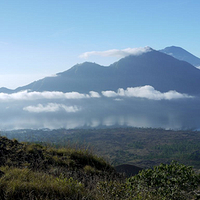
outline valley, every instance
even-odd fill
[[[169,163],[174,160],[184,164],[193,166],[196,170],[200,170],[200,154],[199,150],[200,146],[200,131],[184,130],[186,131],[178,130],[170,130],[147,128],[134,128],[128,127],[130,128],[84,129],[74,129],[68,130],[64,129],[52,130],[25,130],[5,131],[1,131],[1,134],[11,139],[16,138],[20,141],[33,142],[41,144],[50,144],[56,147],[69,146],[82,147],[90,149],[97,155],[101,156],[114,166],[122,164],[130,164],[144,168],[150,168],[161,163]]]

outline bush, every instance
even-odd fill
[[[198,187],[200,178],[193,170],[192,167],[183,165],[176,162],[172,160],[172,163],[168,165],[169,164],[161,164],[158,166],[156,166],[152,169],[142,170],[139,174],[125,180],[125,182],[113,181],[107,182],[109,181],[99,182],[97,189],[102,199],[117,199],[132,200],[130,199],[137,200],[169,200],[175,200],[194,199],[194,190]]]
[[[199,175],[196,175],[192,168],[193,167],[183,165],[178,163],[174,161],[172,161],[172,163],[168,165],[169,164],[161,164],[157,166],[152,169],[143,170],[137,175],[128,179],[127,178],[127,183],[129,186],[129,190],[133,190],[137,189],[138,192],[145,192],[143,191],[149,192],[153,194],[160,195],[166,198],[167,199],[175,199],[179,200],[184,199],[188,199],[191,194],[198,186],[199,182]]]
[[[148,191],[138,191],[136,187],[130,186],[128,182],[122,182],[114,180],[115,181],[106,181],[100,182],[97,184],[97,188],[98,194],[96,199],[99,200],[109,200],[107,199],[121,200],[160,200],[164,198],[162,196],[157,194],[153,194]]]

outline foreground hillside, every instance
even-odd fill
[[[95,188],[97,181],[113,178],[119,179],[120,176],[115,172],[114,168],[101,158],[94,155],[86,150],[76,149],[65,147],[57,149],[49,146],[43,146],[36,144],[19,143],[17,140],[10,140],[5,137],[0,137],[0,171],[1,169],[0,191],[1,199],[76,199],[93,199],[89,191]]]
[[[113,167],[101,158],[94,155],[87,150],[70,148],[66,146],[62,148],[54,148],[51,146],[46,146],[30,143],[20,143],[16,140],[10,140],[5,137],[0,137],[0,199],[3,200],[46,200],[55,199],[59,200],[72,199],[76,200],[81,199],[101,200],[114,199],[123,199],[128,200],[133,199],[137,200],[142,199],[186,199],[196,198],[198,195],[198,188],[200,181],[199,175],[195,174],[191,167],[184,166],[176,162],[166,165],[162,164],[152,169],[143,170],[137,175],[130,178],[126,178],[116,172]]]
[[[39,142],[47,143],[46,142],[52,143],[58,146],[62,146],[69,142],[72,144],[81,145],[83,144],[93,149],[96,154],[104,157],[113,165],[128,164],[135,165],[142,168],[150,168],[161,163],[169,163],[173,160],[177,160],[181,163],[192,166],[199,171],[200,167],[200,131],[184,130],[170,130],[147,128],[107,128],[103,129],[74,129],[68,130],[64,129],[50,130],[24,130],[2,131],[1,134],[6,136],[11,139],[16,138],[20,141]]]

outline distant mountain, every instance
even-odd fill
[[[32,91],[56,91],[69,92],[74,91],[84,93],[91,91],[95,91],[100,92],[106,90],[113,90],[115,91],[119,88],[135,87],[139,86],[150,85],[161,92],[165,92],[171,90],[175,90],[182,93],[193,94],[200,94],[200,70],[199,70],[187,62],[178,60],[173,57],[161,52],[153,50],[138,56],[131,55],[121,59],[107,67],[99,65],[95,63],[86,62],[81,64],[77,64],[70,69],[61,73],[59,73],[54,77],[48,77],[34,82],[26,86],[17,88],[14,92],[28,89]]]
[[[3,87],[1,87],[0,90],[0,92],[5,93],[12,93],[13,91],[13,90]]]
[[[160,50],[160,52],[162,52],[172,56],[180,60],[186,61],[195,66],[196,67],[200,67],[200,58],[197,57],[180,47],[172,46],[171,47],[167,47],[164,49]]]
[[[67,129],[80,128],[124,127],[130,126],[139,127],[152,127],[156,128],[160,127],[168,129],[200,129],[200,86],[200,70],[195,67],[186,61],[182,61],[164,53],[149,48],[148,51],[139,55],[131,55],[123,58],[107,67],[99,65],[95,63],[87,62],[73,66],[71,69],[60,73],[53,77],[47,77],[11,91],[4,88],[0,91],[6,92],[18,92],[22,90],[35,91],[49,91],[51,92],[40,94],[23,92],[16,95],[0,94],[1,105],[0,103],[1,114],[0,125],[1,129],[14,129],[29,128],[34,129],[47,128],[52,129],[65,128]],[[51,91],[71,92],[76,92],[88,94],[91,91],[99,92],[99,98],[93,98],[96,93],[92,93],[85,98],[80,98],[86,95],[69,94],[65,96]],[[119,90],[119,95],[115,93],[120,88],[126,89],[129,87],[138,87],[140,86],[146,86],[139,89]],[[169,90],[174,90],[180,93],[186,93],[187,95],[178,94]],[[194,96],[196,98],[188,98],[188,95]]]
[[[111,78],[111,74],[109,68],[101,66],[95,63],[85,62],[86,63],[78,64],[74,66],[68,70],[61,73],[56,74],[56,76],[52,77],[47,77],[43,79],[34,82],[30,84],[23,87],[18,88],[14,91],[26,90],[28,89],[32,91],[55,91],[70,92],[74,91],[78,92],[82,92],[84,93],[92,90],[95,91],[100,91],[103,89],[109,88],[112,89],[112,87],[109,87],[109,79]]]
[[[99,65],[95,63],[86,62],[81,64],[77,64],[70,69],[61,73],[59,73],[54,77],[48,77],[34,82],[26,86],[18,88],[12,92],[16,92],[21,90],[42,91],[56,91],[69,92],[74,91],[84,93],[91,91],[95,91],[100,92],[104,90],[116,90],[119,88],[135,87],[139,86],[150,85],[161,92],[165,92],[171,90],[175,90],[182,93],[195,94],[200,94],[200,70],[199,70],[187,62],[178,60],[173,57],[161,52],[153,50],[138,56],[131,55],[123,58],[107,67]]]

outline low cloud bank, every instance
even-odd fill
[[[87,58],[91,56],[96,56],[111,57],[111,56],[114,57],[124,57],[130,55],[135,55],[137,56],[150,51],[153,50],[149,47],[141,47],[139,48],[128,48],[120,50],[118,49],[113,49],[105,51],[96,51],[86,52],[80,55],[79,57],[82,58],[86,59]]]
[[[130,87],[125,90],[121,88],[119,88],[117,92],[113,91],[102,91],[102,95],[106,97],[115,97],[113,98],[120,97],[134,97],[145,98],[153,100],[168,100],[186,98],[194,98],[191,96],[186,94],[182,94],[175,91],[170,91],[163,93],[154,89],[155,88],[149,85],[145,85],[147,86],[137,87]]]
[[[71,92],[65,93],[57,91],[53,91],[35,92],[30,92],[26,90],[25,91],[21,91],[16,93],[9,94],[5,93],[0,93],[0,101],[5,101],[22,100],[30,100],[47,99],[77,99],[94,98],[99,98],[100,96],[97,92],[93,91],[90,91],[89,94],[84,94],[76,92]]]
[[[200,101],[199,97],[191,98],[182,99],[172,100],[150,100],[145,92],[145,98],[141,99],[141,94],[136,97],[128,97],[131,91],[129,88],[125,90],[119,90],[114,93],[114,97],[110,98],[106,97],[101,94],[101,98],[90,98],[78,100],[70,99],[40,99],[33,101],[1,101],[0,106],[1,113],[0,118],[0,129],[16,129],[31,128],[35,129],[42,128],[51,128],[49,129],[65,128],[69,129],[74,128],[98,127],[121,126],[150,127],[178,129],[195,129],[199,128],[200,120],[200,109],[199,105]],[[163,97],[164,93],[157,92],[162,96],[158,98],[170,98],[168,97]],[[147,87],[146,86],[139,89],[143,90]],[[168,94],[175,94],[166,92]],[[155,92],[154,89],[151,90]],[[183,97],[181,93],[181,98]]]
[[[73,113],[77,112],[81,110],[82,109],[76,106],[67,106],[63,104],[51,103],[49,103],[45,106],[41,104],[36,105],[38,106],[28,106],[23,108],[23,110],[34,113],[51,112],[56,112],[64,110],[65,112],[69,113]]]
[[[93,91],[91,91],[87,94],[76,92],[71,92],[65,93],[57,91],[32,92],[30,92],[26,90],[27,91],[23,91],[15,93],[10,94],[4,93],[0,93],[0,100],[1,102],[22,101],[30,101],[46,99],[47,100],[61,100],[80,99],[84,99],[99,98],[103,97],[97,92]],[[155,88],[149,85],[145,85],[147,86],[135,87],[129,87],[125,90],[121,88],[119,88],[117,92],[113,91],[102,91],[101,94],[106,97],[112,97],[116,99],[117,100],[122,100],[121,97],[144,98],[154,100],[168,100],[186,98],[192,98],[194,97],[186,94],[183,94],[173,90],[163,93],[159,91],[154,89]]]

